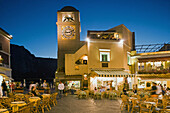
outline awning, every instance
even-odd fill
[[[13,80],[13,79],[8,77],[5,73],[1,72],[0,71],[0,75],[4,78],[5,81]]]
[[[92,70],[100,77],[135,77],[135,75],[133,74],[129,74],[129,73],[122,70]]]

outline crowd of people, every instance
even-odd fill
[[[151,95],[165,95],[165,93],[170,94],[169,90],[170,90],[168,86],[167,88],[165,83],[163,87],[162,84],[158,84],[153,82],[152,84],[153,84],[151,88],[151,92],[150,90]],[[123,94],[126,95],[127,95],[127,90],[125,86],[123,89]],[[133,90],[134,93],[137,93],[137,89],[135,87]]]
[[[14,92],[19,89],[22,90],[20,89],[24,90],[24,87],[26,90],[26,85],[23,84],[18,82],[7,82],[4,80],[3,79],[0,89],[0,97],[5,96],[9,96],[7,95],[11,92]],[[29,91],[32,92],[36,95],[39,93],[36,94],[33,92],[37,92],[39,90],[36,90],[40,88],[44,90],[44,93],[50,93],[49,86],[49,85],[46,81],[45,79],[43,83],[43,84],[34,83],[32,82],[29,86]]]
[[[153,83],[152,90],[151,91],[151,95],[164,95],[165,93],[169,93],[169,88],[168,86],[167,88],[165,83],[163,87],[162,84]]]
[[[7,96],[8,93],[14,90],[16,86],[13,82],[11,83],[6,83],[3,79],[0,89],[0,97],[5,96]]]

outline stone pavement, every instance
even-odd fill
[[[95,100],[89,97],[88,99],[79,99],[75,96],[77,95],[69,95],[66,97],[62,97],[64,98],[59,99],[57,104],[54,108],[53,106],[52,108],[49,112],[47,111],[44,113],[121,113],[119,101],[117,100],[101,99],[103,100]]]

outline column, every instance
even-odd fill
[[[115,90],[118,90],[117,86],[118,88],[117,83],[117,76],[116,79],[116,83],[115,87],[116,85]]]
[[[147,65],[145,61],[144,64],[144,71],[147,71]]]

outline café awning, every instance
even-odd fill
[[[135,75],[133,74],[129,74],[131,73],[126,72],[123,70],[92,70],[100,77],[135,77]]]
[[[13,80],[13,79],[8,77],[5,73],[1,72],[0,73],[1,77],[2,76],[5,81]]]

